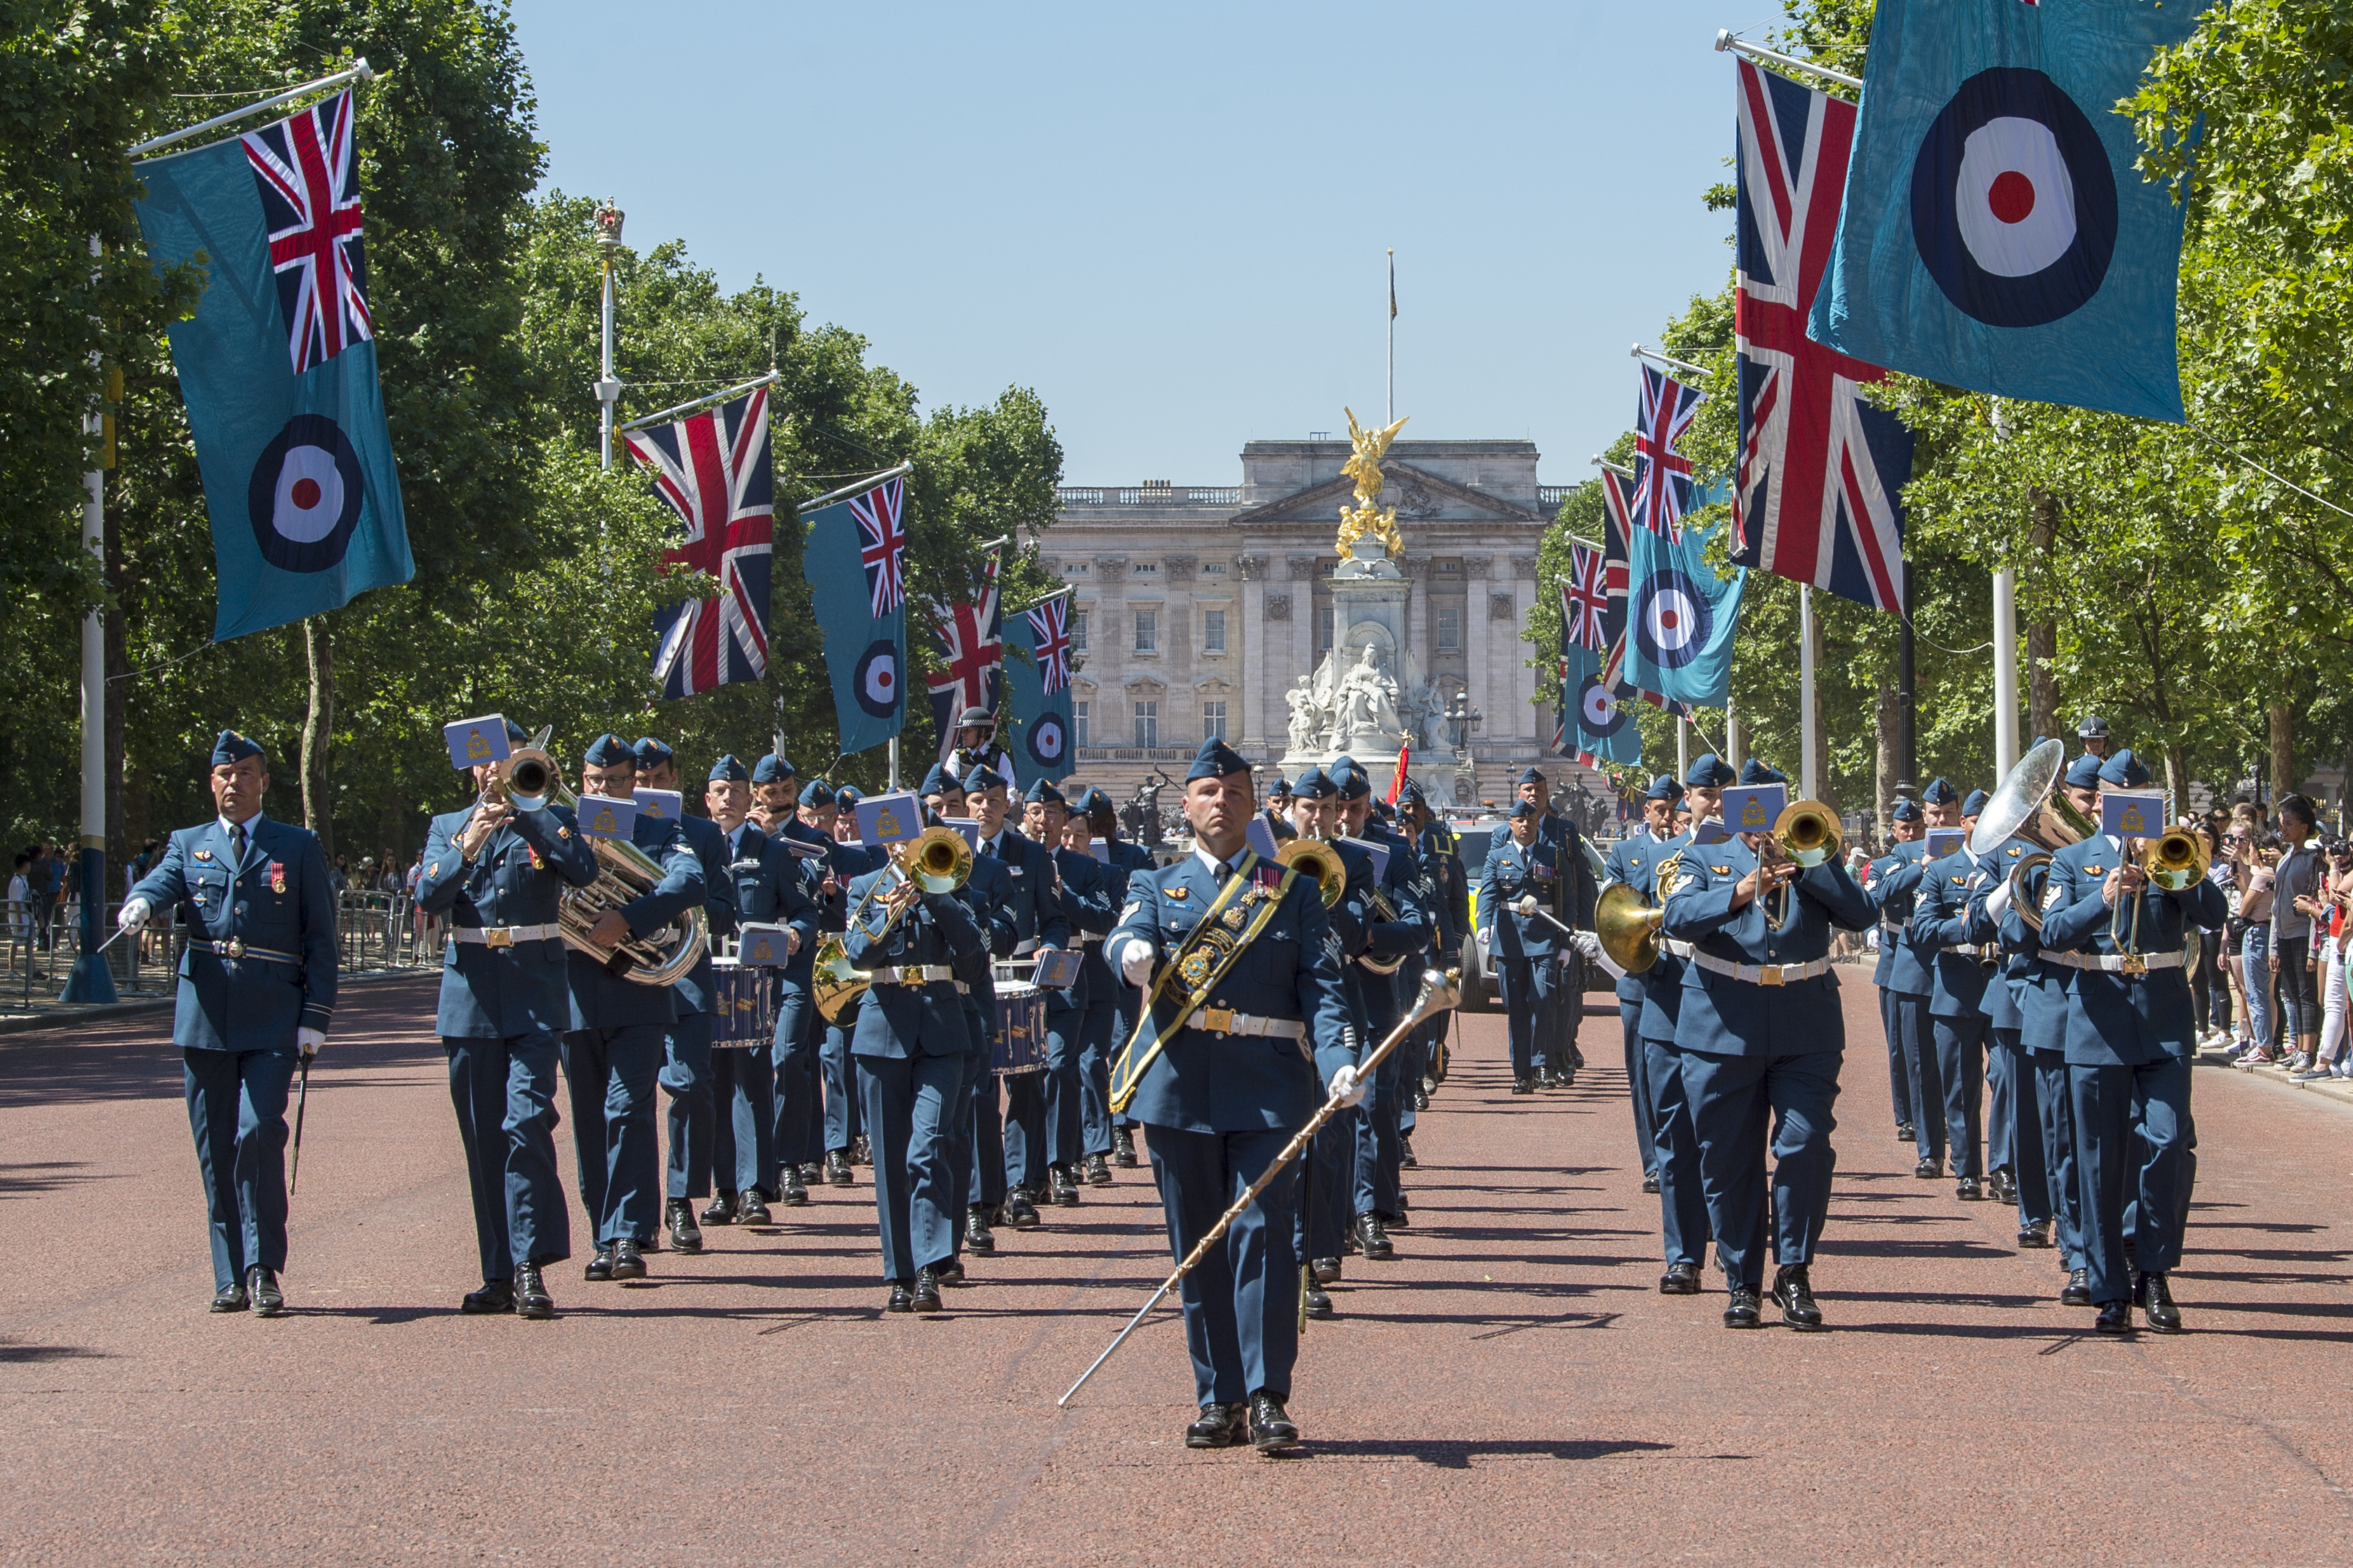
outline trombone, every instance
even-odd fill
[[[1837,858],[1842,848],[1842,834],[1830,807],[1818,800],[1807,799],[1791,802],[1779,815],[1759,850],[1759,867],[1784,860],[1806,869]],[[1785,927],[1792,907],[1793,889],[1786,882],[1775,889],[1777,902],[1766,908],[1767,926],[1778,932]]]
[[[934,825],[912,840],[892,846],[891,878],[876,878],[845,923],[863,928],[864,912],[879,893],[883,899],[885,918],[881,928],[868,934],[876,944],[886,938],[920,893],[947,893],[961,888],[971,876],[973,852],[963,836],[951,827]],[[828,1024],[838,1022],[849,1005],[871,986],[871,973],[856,969],[846,956],[846,933],[828,933],[820,943],[812,963],[812,988],[818,1011]]]
[[[2176,826],[2152,838],[2132,839],[2126,851],[2147,884],[2176,892],[2189,888],[2206,876],[2211,865],[2211,853],[2203,838],[2191,829]],[[2129,927],[2122,927],[2122,909],[2112,909],[2109,928],[2110,940],[2121,954],[2137,955],[2139,950],[2142,901],[2137,890],[2133,897]]]

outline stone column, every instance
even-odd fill
[[[1511,642],[1514,704],[1520,718],[1516,729],[1526,735],[1538,751],[1548,732],[1532,701],[1537,688],[1538,671],[1526,661],[1537,651],[1519,635],[1527,626],[1538,589],[1536,559],[1533,556],[1514,556],[1513,560],[1513,588],[1515,616],[1506,630]]]
[[[1261,650],[1275,640],[1259,634],[1264,619],[1266,557],[1243,555],[1237,557],[1234,569],[1241,580],[1235,621],[1228,629],[1229,647],[1235,660],[1240,712],[1235,716],[1241,746],[1264,749],[1269,757],[1281,755],[1282,744],[1269,734],[1267,724],[1269,689]]]
[[[1464,647],[1465,679],[1472,701],[1483,714],[1483,722],[1473,741],[1474,749],[1479,739],[1499,740],[1509,733],[1508,697],[1495,680],[1492,659],[1492,625],[1488,599],[1493,556],[1486,554],[1465,554],[1461,559],[1466,589],[1464,604]]]

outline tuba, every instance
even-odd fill
[[[2056,851],[2094,835],[2098,827],[2055,786],[2063,770],[2064,749],[2062,741],[2048,740],[2030,750],[1998,787],[1980,814],[1967,845],[1971,854],[1981,858],[2012,837],[2022,837],[2047,851]]]
[[[913,900],[897,899],[902,890],[911,887],[923,893],[948,893],[961,888],[971,875],[973,857],[970,846],[960,833],[950,827],[935,826],[892,849],[893,879],[876,879],[845,924],[859,924],[878,892],[884,894],[889,913],[881,926],[870,939],[877,943],[887,936]],[[870,973],[856,969],[847,957],[844,933],[830,933],[821,941],[812,963],[812,988],[818,1010],[828,1024],[834,1023],[872,984]]]

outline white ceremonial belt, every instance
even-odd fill
[[[562,934],[561,923],[551,922],[538,925],[477,928],[455,927],[449,933],[452,941],[459,943],[483,945],[495,949],[509,947],[517,942],[558,940]]]
[[[1677,957],[1687,959],[1694,954],[1694,945],[1688,941],[1662,938],[1660,942],[1660,951]]]
[[[2039,954],[2043,961],[2079,970],[2133,975],[2144,973],[2148,971],[2182,967],[2184,956],[2179,951],[2131,955],[2091,954],[2044,950]]]
[[[1082,932],[1075,935],[1074,941],[1081,945],[1099,943],[1105,940],[1103,933]]]
[[[1941,951],[1958,955],[1977,958],[1996,957],[1996,950],[1992,944],[1982,944],[1955,943],[1945,946]]]
[[[1703,951],[1694,950],[1690,959],[1705,971],[1724,974],[1740,981],[1767,986],[1776,986],[1825,973],[1831,968],[1828,957],[1803,963],[1781,965],[1773,964],[1753,965],[1725,961]]]
[[[1905,922],[1898,921],[1890,921],[1883,918],[1880,924],[1882,931],[1898,935],[1902,934],[1905,929]]]
[[[1302,1042],[1307,1038],[1307,1026],[1303,1020],[1273,1018],[1250,1015],[1219,1007],[1204,1007],[1193,1011],[1185,1021],[1187,1027],[1229,1035],[1280,1037]]]

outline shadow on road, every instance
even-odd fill
[[[1672,1444],[1631,1440],[1541,1440],[1345,1439],[1312,1441],[1300,1457],[1343,1457],[1407,1458],[1444,1468],[1467,1469],[1473,1458],[1585,1460],[1671,1450]],[[1718,1455],[1717,1458],[1744,1458],[1747,1456]]]

